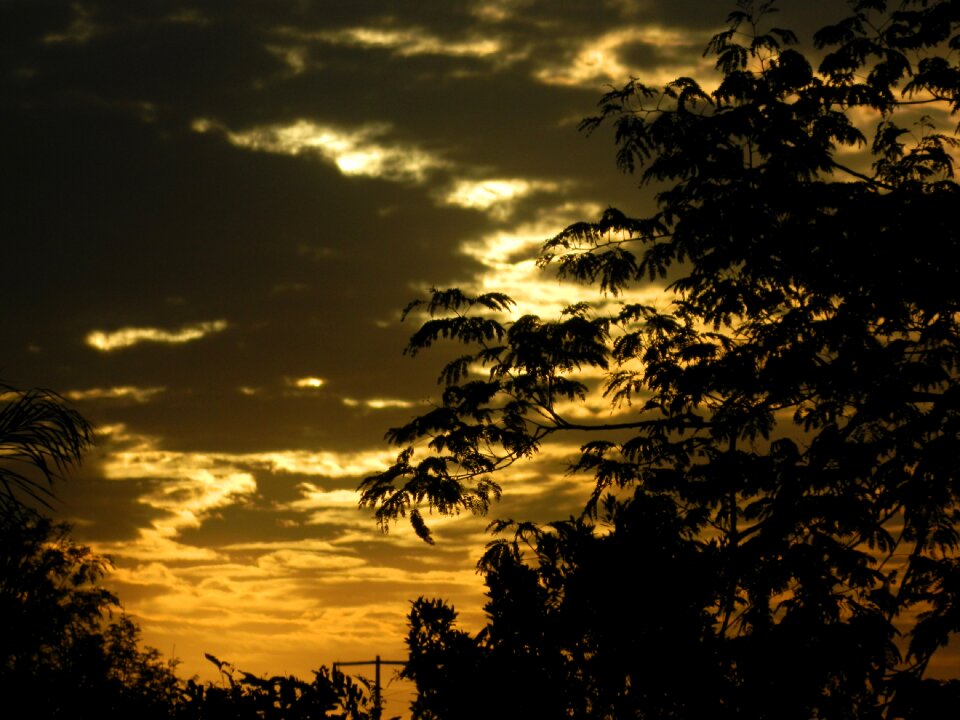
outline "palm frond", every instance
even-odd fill
[[[19,513],[25,510],[24,500],[28,498],[48,507],[53,496],[53,485],[68,467],[79,462],[84,451],[94,442],[93,427],[76,411],[68,407],[57,393],[44,389],[20,390],[0,383],[0,513]]]

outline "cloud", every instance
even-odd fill
[[[461,241],[460,252],[478,263],[479,269],[470,281],[461,283],[463,290],[474,293],[504,292],[516,302],[512,317],[534,314],[544,318],[556,317],[561,310],[575,302],[592,300],[594,313],[617,313],[622,303],[639,303],[663,306],[665,298],[663,283],[649,282],[614,297],[572,281],[558,279],[555,274],[538,266],[536,261],[545,239],[554,236],[568,225],[583,218],[599,215],[602,207],[598,204],[570,202],[542,208],[534,219]]]
[[[417,27],[399,28],[381,28],[360,26],[329,31],[322,31],[311,33],[299,33],[288,31],[297,37],[318,40],[331,44],[365,48],[382,48],[390,50],[397,55],[403,57],[422,55],[432,55],[461,57],[465,56],[482,58],[495,55],[503,50],[502,44],[495,38],[477,36],[463,40],[452,40],[441,38]]]
[[[180,344],[200,339],[208,335],[222,331],[227,328],[228,324],[224,319],[187,325],[172,331],[154,327],[126,327],[111,332],[96,330],[89,332],[85,338],[86,344],[102,352],[109,352],[130,347],[140,343],[148,342],[170,344]]]
[[[538,81],[551,85],[596,87],[605,83],[621,84],[628,78],[637,74],[638,68],[624,57],[632,47],[640,46],[653,52],[652,67],[643,68],[644,82],[655,85],[669,82],[681,75],[701,77],[712,74],[713,61],[700,59],[690,52],[691,45],[698,46],[697,42],[691,40],[689,30],[646,24],[608,31],[594,37],[584,39],[573,55],[560,62],[545,63],[533,74]]]
[[[72,3],[72,9],[74,16],[66,29],[61,32],[52,32],[45,35],[42,39],[43,43],[49,45],[85,45],[103,30],[93,22],[91,12],[79,3]]]
[[[318,377],[311,376],[287,380],[288,384],[301,389],[318,389],[324,386],[327,382],[323,379]]]
[[[401,182],[422,182],[428,171],[443,167],[447,164],[438,157],[411,144],[389,143],[382,139],[391,131],[388,124],[371,124],[348,130],[322,125],[303,119],[294,122],[258,126],[242,131],[232,131],[209,119],[200,118],[193,121],[192,128],[199,133],[221,131],[232,145],[258,151],[295,156],[314,154],[332,163],[346,176],[372,177]]]
[[[109,479],[135,478],[179,478],[229,476],[242,468],[278,473],[313,475],[329,478],[354,478],[378,472],[392,463],[396,454],[394,450],[350,452],[286,450],[251,453],[182,452],[144,448],[111,453],[104,462],[104,471]]]
[[[487,211],[496,218],[504,219],[510,215],[517,200],[538,192],[558,192],[561,188],[561,184],[553,181],[537,180],[530,180],[519,178],[498,178],[483,180],[456,180],[441,198],[445,204]]]
[[[312,483],[304,483],[297,487],[302,495],[302,499],[289,504],[289,507],[302,510],[313,510],[321,508],[338,507],[356,508],[360,496],[359,491],[342,489],[338,490],[325,490]]]
[[[145,403],[150,401],[154,396],[165,391],[164,387],[115,386],[107,388],[91,388],[84,390],[71,390],[64,393],[67,398],[76,401],[108,399],[132,400],[138,403]]]
[[[287,550],[279,550],[259,557],[256,565],[271,574],[283,575],[291,571],[307,570],[318,571],[349,571],[366,565],[367,561],[356,556],[339,553],[327,553],[311,551]]]
[[[413,407],[417,404],[412,401],[398,399],[384,398],[377,398],[359,399],[348,397],[343,397],[342,402],[345,406],[352,407],[362,407],[374,410],[396,408],[409,408]]]

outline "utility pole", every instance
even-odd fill
[[[388,660],[382,660],[378,654],[373,661],[365,661],[333,662],[333,669],[337,670],[340,666],[375,665],[375,679],[373,689],[373,716],[374,720],[381,720],[382,708],[381,685],[381,665],[406,665],[406,661]]]

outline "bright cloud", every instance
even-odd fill
[[[294,387],[306,389],[317,389],[322,387],[327,383],[324,379],[317,377],[305,377],[289,380],[288,384],[295,386]]]
[[[208,335],[222,331],[227,328],[228,324],[224,319],[187,325],[172,331],[154,327],[126,327],[110,332],[98,330],[91,331],[85,338],[86,344],[102,352],[108,352],[133,346],[140,343],[147,342],[170,344],[180,344],[200,339]]]
[[[169,451],[160,449],[155,439],[126,433],[124,426],[109,426],[98,429],[108,442],[122,447],[107,454],[101,465],[104,477],[116,481],[140,479],[154,481],[153,488],[139,497],[139,502],[161,512],[147,527],[140,528],[137,540],[101,546],[102,551],[130,559],[211,561],[221,557],[217,552],[181,543],[178,539],[184,530],[198,527],[210,516],[230,506],[250,501],[258,491],[255,473],[312,475],[326,478],[361,477],[381,470],[392,462],[394,453],[385,451],[352,453],[285,451],[261,453],[210,453]],[[342,519],[350,526],[363,522],[357,509],[357,494],[353,491],[339,490],[325,491],[312,484],[303,484],[305,504],[289,506],[293,510],[316,511],[321,506],[347,513]]]
[[[315,475],[331,478],[360,477],[378,472],[389,466],[395,459],[396,452],[392,450],[363,451],[350,453],[332,452],[314,452],[294,450],[254,453],[234,456],[239,461],[262,466],[274,472]]]
[[[349,176],[376,177],[394,181],[421,182],[428,171],[445,166],[445,161],[412,145],[385,142],[383,138],[389,131],[389,125],[378,124],[347,130],[321,125],[302,119],[290,124],[280,124],[260,126],[244,131],[233,132],[210,120],[201,118],[194,121],[192,127],[197,132],[222,131],[231,144],[253,150],[296,156],[313,154],[335,164],[342,174]]]
[[[414,407],[416,403],[407,400],[383,398],[355,399],[354,398],[346,397],[342,399],[342,403],[349,407],[363,407],[371,409],[406,408]]]
[[[513,298],[517,305],[515,311],[517,315],[534,314],[544,317],[553,317],[572,302],[584,299],[584,286],[570,281],[562,281],[537,266],[536,258],[545,240],[555,235],[565,226],[582,218],[599,215],[601,208],[596,205],[568,203],[544,209],[537,220],[468,240],[461,244],[461,252],[479,262],[482,268],[471,283],[464,284],[464,289],[474,292],[503,292]],[[596,312],[616,312],[621,302],[640,302],[650,304],[663,304],[663,285],[656,283],[649,283],[640,288],[630,290],[615,298],[598,294],[594,299]]]
[[[556,192],[561,188],[559,183],[547,181],[505,178],[475,181],[471,180],[459,180],[446,192],[442,199],[447,204],[468,208],[489,211],[496,217],[502,219],[509,215],[516,201],[535,192]]]
[[[145,448],[111,453],[105,464],[105,471],[108,478],[177,478],[229,474],[239,468],[294,474],[316,475],[331,478],[359,477],[381,471],[394,461],[396,453],[392,451],[374,451],[347,453],[292,450],[257,453],[188,453]]]
[[[122,424],[98,427],[98,433],[125,447],[109,453],[102,466],[105,476],[112,479],[135,478],[191,478],[199,476],[205,479],[212,475],[246,474],[258,470],[270,472],[322,476],[328,478],[358,477],[375,473],[390,465],[395,459],[396,451],[384,450],[350,452],[287,450],[253,453],[181,452],[160,449],[156,440],[147,436],[128,433]]]
[[[313,509],[320,507],[341,506],[355,507],[359,499],[359,492],[355,490],[325,490],[311,483],[303,483],[298,488],[304,496],[304,500],[292,502],[291,507],[306,507]]]
[[[489,57],[502,51],[501,43],[496,39],[479,37],[462,40],[449,40],[438,37],[418,28],[386,28],[354,27],[339,30],[304,33],[289,29],[285,32],[301,39],[310,39],[332,44],[368,48],[381,48],[390,50],[400,56],[428,55]]]
[[[655,47],[666,61],[662,68],[644,70],[644,82],[655,85],[668,83],[680,75],[701,76],[712,71],[712,62],[706,60],[691,66],[689,52],[685,52],[691,43],[690,31],[649,25],[614,30],[585,41],[570,61],[563,66],[551,65],[541,67],[535,74],[536,79],[546,84],[563,85],[584,85],[595,86],[599,83],[621,83],[636,73],[636,69],[625,64],[621,57],[622,50],[630,44],[642,44]]]
[[[150,387],[142,388],[134,386],[116,386],[108,388],[92,388],[84,390],[72,390],[65,393],[66,397],[75,401],[110,399],[132,400],[138,403],[146,403],[156,395],[165,391],[165,387]]]

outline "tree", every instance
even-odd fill
[[[156,649],[139,647],[140,629],[120,608],[117,597],[99,584],[110,565],[109,560],[72,541],[67,525],[44,518],[35,506],[49,507],[53,485],[68,466],[78,463],[93,440],[93,428],[80,414],[65,405],[58,394],[41,388],[24,391],[0,384],[0,600],[0,694],[9,700],[15,696],[34,718],[166,718],[180,697],[174,661],[165,661]]]
[[[488,638],[505,623],[500,600],[531,581],[545,594],[540,606],[561,609],[573,593],[590,600],[579,578],[618,573],[679,554],[706,570],[702,584],[681,580],[680,606],[663,633],[681,635],[708,678],[714,717],[922,717],[932,695],[957,688],[923,680],[931,659],[960,629],[960,386],[960,267],[952,260],[958,249],[955,116],[960,108],[960,3],[950,0],[852,1],[850,17],[816,33],[817,71],[787,29],[769,27],[773,3],[742,2],[709,46],[720,76],[715,90],[683,77],[658,90],[634,80],[606,95],[584,129],[613,124],[620,167],[659,189],[655,213],[639,219],[609,208],[598,221],[573,224],[543,246],[540,264],[623,300],[613,314],[583,301],[553,321],[529,315],[509,321],[510,297],[442,289],[407,308],[430,315],[407,346],[413,355],[444,339],[464,344],[467,352],[443,367],[441,404],[387,435],[404,449],[392,467],[362,482],[362,504],[374,508],[381,526],[406,515],[422,538],[432,540],[422,512],[484,512],[501,491],[492,475],[537,452],[544,442],[589,434],[570,470],[594,474],[597,483],[580,519],[541,528],[513,526],[531,545],[525,561],[521,542],[496,541],[483,565],[490,590]],[[624,698],[639,717],[696,717],[681,689],[662,686],[671,697],[656,697],[644,673],[620,658],[618,673],[590,673],[589,667],[617,638],[585,628],[598,644],[566,671],[564,683],[584,673],[609,698]],[[601,369],[615,421],[586,423],[563,416],[561,402],[583,398],[592,389],[578,371]],[[660,308],[628,301],[631,289],[653,281],[666,284]],[[620,716],[619,706],[605,702],[569,713]],[[628,628],[635,639],[657,632],[648,616]],[[631,550],[619,566],[603,564],[621,541]],[[658,518],[655,535],[637,534],[639,520],[614,518]],[[605,516],[614,538],[594,537]],[[581,642],[555,650],[568,659]]]
[[[670,503],[660,498],[648,498],[638,503],[606,502],[602,516],[612,531],[598,535],[583,518],[552,523],[548,532],[528,526],[522,540],[494,542],[482,562],[488,588],[487,625],[475,638],[456,628],[455,610],[439,601],[416,600],[410,613],[409,658],[404,674],[416,682],[418,690],[412,717],[422,720],[449,718],[632,717],[640,710],[655,718],[723,716],[717,703],[723,668],[709,610],[716,580],[712,554],[697,547]],[[643,557],[643,579],[639,582],[632,567]],[[526,562],[519,546],[526,541],[534,562]],[[477,687],[496,689],[478,694]]]
[[[83,453],[93,442],[93,428],[79,413],[65,405],[56,393],[41,389],[22,391],[0,383],[0,504],[0,514],[23,514],[26,510],[25,500],[32,500],[47,508],[53,496],[51,489],[61,472],[71,465],[79,462]]]
[[[119,611],[117,597],[98,584],[109,565],[106,559],[71,541],[66,526],[40,517],[25,519],[18,515],[0,516],[0,616],[4,625],[0,638],[0,694],[8,699],[16,697],[33,718],[163,718],[168,716],[179,696],[173,661],[164,661],[154,648],[139,649],[139,627]]]

